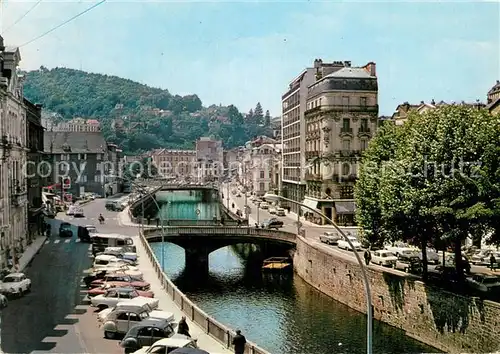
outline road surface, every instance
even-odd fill
[[[6,353],[106,353],[114,354],[123,353],[116,341],[103,339],[103,331],[97,327],[97,319],[93,309],[82,301],[86,292],[81,285],[82,273],[92,265],[89,256],[89,244],[79,242],[74,231],[74,238],[59,238],[57,234],[60,220],[53,219],[52,234],[25,272],[32,281],[32,292],[19,299],[11,300],[7,308],[3,310],[1,329],[2,350]],[[57,217],[76,225],[95,224],[100,231],[108,233],[133,233],[132,228],[120,228],[113,222],[102,226],[98,225],[97,218],[101,211],[111,222],[116,217],[116,213],[104,212],[104,199],[99,199],[83,206],[86,218],[76,219],[59,213]]]

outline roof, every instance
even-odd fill
[[[107,144],[102,133],[100,132],[46,132],[44,134],[44,151],[47,153],[104,153],[107,149]]]
[[[190,342],[194,340],[190,339],[173,337],[169,337],[171,338],[165,338],[155,342],[153,346],[159,345],[163,345],[171,347],[179,347],[177,348],[183,347],[190,343]]]
[[[369,72],[366,69],[362,68],[349,67],[345,67],[343,68],[323,77],[326,78],[375,78],[375,76],[371,76]]]

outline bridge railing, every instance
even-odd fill
[[[163,231],[164,235],[201,235],[199,234],[208,235],[226,235],[229,237],[233,235],[236,236],[249,236],[272,239],[289,243],[296,243],[296,235],[293,233],[277,230],[248,227],[233,227],[221,226],[207,227],[185,226],[180,226],[176,227],[172,227],[164,228]],[[144,231],[144,238],[152,237],[156,237],[160,235],[163,230],[159,227],[157,228],[151,228]]]
[[[155,271],[165,290],[184,313],[188,317],[197,324],[209,335],[228,348],[232,347],[232,341],[236,333],[231,329],[225,326],[208,315],[187,298],[166,275],[162,270],[160,265],[146,238],[141,232],[139,237],[153,266]],[[249,341],[246,343],[245,354],[270,354],[270,353]]]
[[[160,227],[163,223],[163,226],[177,227],[182,226],[204,226],[208,227],[221,226],[237,227],[235,226],[245,226],[247,225],[246,221],[241,221],[239,225],[237,220],[224,220],[224,225],[222,225],[220,220],[216,221],[212,220],[199,220],[179,219],[163,220],[163,222],[159,220],[154,219],[150,219],[148,224],[148,219],[141,220],[141,217],[131,217],[132,222],[138,224],[142,224]]]

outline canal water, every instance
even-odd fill
[[[240,329],[247,338],[274,354],[329,354],[336,353],[357,354],[366,353],[366,316],[357,312],[314,289],[296,275],[282,276],[271,276],[262,274],[259,267],[246,259],[245,255],[254,247],[247,245],[239,245],[220,249],[210,254],[210,269],[208,277],[198,277],[184,273],[184,250],[178,246],[168,243],[152,243],[153,250],[159,258],[163,249],[165,257],[165,271],[178,287],[203,310],[221,322],[234,329]],[[437,350],[405,336],[403,332],[380,322],[374,322],[373,352],[377,354],[424,353],[437,353]],[[164,213],[170,213],[180,219],[188,215],[194,215],[193,219],[202,214],[210,219],[216,211],[217,206],[195,200],[186,202],[185,196],[174,192],[168,198],[158,197],[159,201],[169,200],[168,206],[163,203],[162,208],[169,208]],[[199,208],[199,215],[195,214]]]

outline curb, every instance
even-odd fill
[[[43,238],[43,242],[41,242],[39,246],[36,248],[31,257],[25,264],[23,267],[19,267],[19,272],[23,272],[26,267],[30,264],[33,259],[39,252],[41,248],[45,245],[45,241],[47,240],[47,236],[41,236],[39,237]]]

